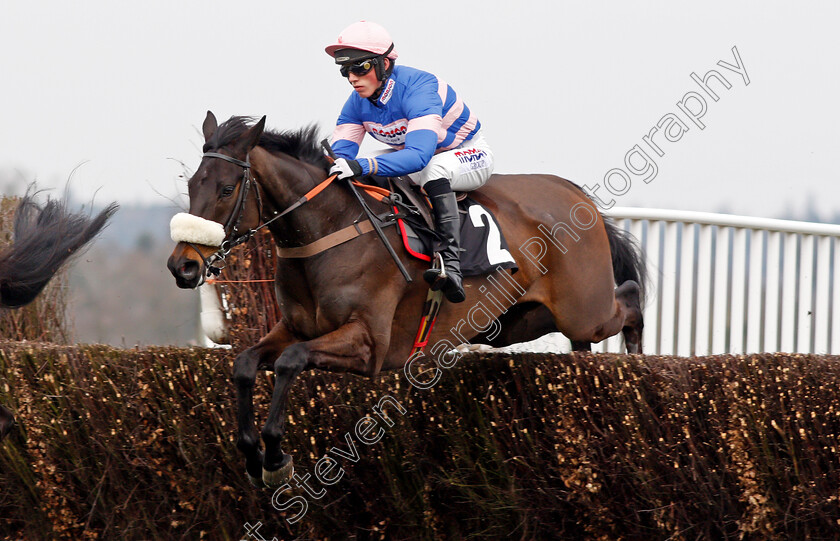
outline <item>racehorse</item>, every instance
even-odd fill
[[[50,199],[42,206],[35,201],[35,193],[30,189],[19,202],[16,210],[13,228],[13,243],[0,252],[0,309],[19,308],[32,302],[64,264],[99,234],[118,207],[117,203],[112,203],[94,217],[69,212],[64,201]],[[0,404],[0,442],[14,427],[13,413]]]
[[[405,281],[377,235],[362,234],[314,255],[283,258],[282,250],[300,249],[356,223],[364,214],[347,185],[329,185],[327,157],[317,144],[314,126],[287,132],[265,131],[265,116],[256,123],[248,117],[232,117],[220,126],[210,111],[203,124],[204,155],[198,169],[188,182],[189,216],[200,233],[180,239],[166,263],[180,288],[194,288],[202,283],[209,266],[262,222],[266,223],[281,254],[276,266],[275,293],[282,316],[280,322],[261,340],[235,357],[234,379],[237,392],[238,448],[244,453],[246,473],[254,484],[281,485],[293,475],[292,457],[281,451],[287,395],[294,380],[305,368],[345,371],[372,377],[384,370],[411,369],[409,359],[428,287],[420,277],[429,264],[415,259],[403,261],[412,281]],[[603,219],[585,193],[569,181],[550,175],[527,175],[495,175],[470,197],[494,213],[510,246],[522,247],[513,254],[520,269],[513,275],[501,270],[493,284],[508,284],[493,290],[485,277],[465,277],[466,302],[443,305],[428,341],[437,356],[463,341],[491,338],[491,346],[527,341],[559,329],[579,350],[622,331],[629,352],[641,352],[643,259],[627,234]],[[275,385],[267,419],[262,430],[263,453],[254,420],[253,391],[258,369],[274,369]],[[386,213],[389,207],[368,197],[371,210]],[[392,244],[398,243],[397,227],[382,230]],[[452,334],[463,340],[451,343]]]

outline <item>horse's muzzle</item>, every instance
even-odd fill
[[[194,289],[203,283],[202,276],[204,269],[203,261],[197,258],[194,250],[190,249],[185,249],[186,245],[179,244],[168,259],[167,266],[174,277],[179,288],[188,289]]]
[[[191,260],[182,260],[182,262],[178,262],[171,256],[167,263],[168,268],[175,278],[177,287],[185,289],[193,289],[198,286],[201,278],[201,263]]]

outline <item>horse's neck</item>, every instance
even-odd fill
[[[305,194],[325,179],[326,173],[319,168],[287,156],[275,156],[261,149],[251,157],[257,181],[263,195],[263,220],[268,220],[292,206]],[[348,222],[347,210],[352,202],[349,193],[334,186],[329,186],[316,196],[270,225],[269,229],[280,246],[298,246],[308,244],[338,230]]]

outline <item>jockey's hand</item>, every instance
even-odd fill
[[[336,174],[338,179],[343,179],[361,176],[363,171],[361,165],[355,160],[349,160],[342,158],[337,158],[329,171],[330,175]]]

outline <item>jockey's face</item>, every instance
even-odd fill
[[[377,79],[376,70],[372,69],[364,75],[360,76],[350,72],[348,74],[348,80],[360,97],[365,98],[371,97],[382,83]],[[384,60],[384,66],[386,70],[390,64],[390,59],[386,58]]]

